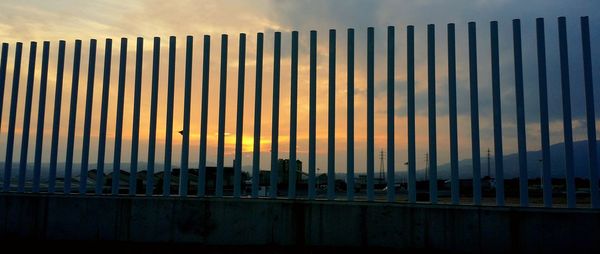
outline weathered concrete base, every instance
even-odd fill
[[[367,246],[400,249],[431,249],[455,252],[484,252],[489,253],[515,251],[522,252],[600,252],[600,210],[580,209],[552,209],[501,207],[488,207],[412,204],[395,204],[335,201],[261,200],[221,198],[211,198],[78,196],[10,194],[0,194],[0,239],[38,240],[75,240],[94,241],[103,240],[132,242],[189,243],[216,246],[257,246],[261,245],[280,246]]]

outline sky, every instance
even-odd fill
[[[106,152],[106,163],[113,163],[120,38],[128,38],[122,162],[129,163],[132,131],[135,37],[144,37],[144,52],[139,161],[147,161],[150,109],[152,48],[152,37],[161,37],[161,52],[156,159],[159,163],[163,161],[165,135],[173,135],[173,160],[175,167],[179,166],[182,139],[177,131],[183,128],[185,36],[194,35],[192,85],[190,167],[197,167],[199,156],[203,35],[211,35],[207,165],[215,165],[217,146],[221,34],[228,34],[225,166],[231,166],[234,154],[237,99],[239,33],[247,33],[243,142],[243,165],[252,165],[252,157],[256,55],[256,33],[265,32],[260,168],[269,169],[272,125],[273,40],[276,30],[282,33],[279,145],[279,158],[289,158],[290,114],[291,31],[299,31],[298,136],[298,158],[304,162],[304,172],[308,165],[309,31],[318,31],[317,99],[317,168],[327,171],[328,63],[328,29],[337,30],[335,172],[346,172],[347,111],[346,62],[347,28],[356,28],[355,107],[355,171],[366,172],[366,40],[368,27],[375,27],[375,151],[386,150],[387,120],[386,26],[395,26],[395,157],[397,171],[406,171],[407,154],[406,81],[406,25],[415,25],[417,168],[425,168],[425,154],[428,150],[426,25],[435,24],[436,56],[436,108],[438,165],[449,162],[448,96],[446,27],[448,23],[456,23],[459,159],[471,158],[467,22],[477,21],[481,153],[493,147],[492,102],[490,52],[490,21],[499,21],[503,153],[509,154],[517,151],[512,32],[512,19],[519,18],[522,23],[527,150],[540,150],[539,105],[535,39],[535,18],[545,18],[551,139],[551,144],[563,141],[562,108],[558,46],[557,18],[564,15],[567,19],[574,139],[586,139],[586,128],[579,17],[590,16],[594,81],[600,82],[600,48],[594,46],[600,41],[600,2],[591,0],[544,0],[368,1],[351,0],[317,1],[302,0],[212,1],[89,1],[59,0],[55,1],[5,0],[0,3],[0,41],[10,43],[8,66],[0,132],[0,154],[5,155],[15,42],[24,42],[14,158],[17,162],[21,144],[29,43],[36,40],[38,45],[28,159],[33,162],[38,107],[42,41],[51,42],[42,162],[49,162],[55,85],[58,40],[66,40],[67,45],[61,113],[59,162],[64,162],[71,90],[74,39],[81,39],[83,43],[78,98],[74,163],[80,163],[88,63],[89,40],[98,39],[94,96],[90,163],[95,164],[97,159],[105,43],[106,38],[113,38]],[[177,36],[174,118],[174,133],[165,133],[168,49],[169,36]],[[377,158],[374,167],[377,173],[380,166]],[[600,98],[600,91],[595,89],[596,98]],[[596,112],[599,107],[600,99],[596,99]]]

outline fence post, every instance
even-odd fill
[[[33,184],[32,192],[37,193],[39,192],[40,186],[41,162],[42,158],[42,149],[44,130],[45,107],[46,101],[47,84],[48,68],[48,63],[50,42],[44,40],[43,44],[42,57],[42,66],[40,84],[40,90],[38,106],[38,118],[36,134],[35,159],[34,165]]]
[[[112,39],[106,39],[105,56],[104,66],[103,85],[101,108],[99,139],[98,152],[97,174],[96,179],[96,187],[95,191],[96,195],[102,194],[105,183],[104,177],[105,157],[106,134],[107,124],[108,108],[110,85],[111,62],[112,56]]]
[[[132,133],[131,156],[130,167],[129,190],[129,195],[137,195],[137,180],[138,160],[139,138],[140,112],[142,81],[143,57],[143,44],[144,40],[141,36],[137,38],[136,51],[135,76],[134,85],[134,104]]]
[[[348,33],[347,58],[347,97],[347,106],[348,110],[347,123],[347,160],[347,198],[350,202],[354,200],[354,188],[355,184],[354,169],[354,29],[349,28],[347,32]]]
[[[243,121],[244,101],[244,93],[245,71],[246,38],[246,34],[242,33],[241,32],[239,40],[239,45],[238,82],[238,93],[237,108],[236,131],[235,157],[234,166],[234,197],[239,198],[241,194],[241,178],[242,156]]]
[[[292,35],[291,66],[291,83],[290,128],[290,153],[288,173],[289,173],[289,184],[288,197],[292,199],[296,197],[297,165],[297,154],[296,156],[297,148],[297,105],[298,71],[298,32],[293,30]]]
[[[544,22],[543,18],[537,18],[536,21],[537,46],[539,91],[540,113],[540,121],[542,153],[542,158],[543,172],[550,172],[551,165],[549,133],[548,108],[547,85],[546,66],[545,43]],[[544,206],[551,206],[552,199],[544,195]]]
[[[369,26],[367,33],[367,197],[368,201],[374,201],[374,28]]]
[[[224,33],[221,38],[221,55],[220,78],[219,118],[218,127],[218,136],[217,159],[216,186],[215,194],[218,198],[223,196],[223,186],[224,154],[224,140],[225,124],[226,102],[226,90],[227,68],[227,58],[228,36]]]
[[[275,32],[274,39],[274,57],[273,80],[273,98],[272,121],[272,129],[271,156],[271,169],[270,182],[271,188],[269,192],[271,198],[276,198],[278,190],[277,186],[279,181],[278,174],[279,167],[278,156],[279,117],[279,101],[280,79],[280,63],[281,41],[281,32]]]
[[[335,75],[336,67],[335,69],[336,59],[336,31],[333,29],[329,29],[329,70],[328,74],[329,78],[328,87],[329,88],[328,101],[329,106],[328,109],[328,157],[327,188],[327,196],[328,200],[335,200],[335,94],[336,90]]]
[[[499,59],[498,25],[497,21],[492,21],[490,24],[491,40],[491,59],[492,75],[493,107],[494,143],[495,180],[496,184],[495,188],[496,190],[496,204],[499,206],[504,206],[504,192],[503,159],[502,131],[501,108],[500,74]]]
[[[75,136],[76,119],[78,91],[79,85],[79,78],[81,58],[81,50],[82,40],[76,40],[75,43],[73,66],[70,107],[67,143],[66,158],[65,168],[64,183],[64,187],[63,191],[66,195],[71,193],[72,165],[73,167],[73,155]]]
[[[468,25],[469,53],[469,63],[470,85],[470,95],[471,117],[471,126],[472,148],[473,172],[472,178],[473,188],[473,202],[476,206],[481,204],[481,186],[480,149],[479,126],[478,94],[477,65],[477,56],[476,33],[476,26],[475,22],[469,22]]]
[[[600,208],[600,199],[598,191],[598,174],[597,170],[598,164],[598,160],[596,156],[597,147],[596,132],[594,101],[592,66],[590,41],[589,22],[589,18],[586,16],[580,18],[581,25],[582,47],[584,71],[584,76],[586,96],[587,135],[588,137],[588,154],[590,158],[590,166],[589,170],[591,199],[591,208]]]
[[[151,103],[149,135],[148,158],[148,166],[146,180],[146,195],[150,196],[154,193],[154,188],[153,184],[155,167],[155,157],[156,135],[157,114],[158,92],[159,79],[160,59],[160,37],[154,37],[153,48],[152,82]]]
[[[82,156],[80,174],[80,183],[79,190],[80,194],[84,195],[87,191],[87,178],[89,163],[89,152],[91,128],[93,99],[94,85],[96,54],[97,43],[96,39],[91,39],[90,42],[89,59],[87,80],[86,103],[85,109],[84,130],[83,139]]]
[[[436,123],[435,92],[435,82],[436,84],[435,75],[435,28],[433,24],[429,24],[427,27],[428,65],[428,105],[429,143],[429,177],[430,203],[437,204],[437,166]]]
[[[169,36],[169,59],[167,91],[167,100],[166,125],[165,150],[163,174],[163,196],[170,196],[170,186],[172,166],[172,148],[173,126],[173,118],[174,96],[175,79],[176,57],[176,36]]]
[[[209,85],[210,63],[210,35],[204,35],[203,48],[203,60],[202,83],[202,96],[201,123],[199,155],[198,185],[197,196],[203,197],[206,193],[206,157],[207,135],[208,101]]]
[[[123,114],[125,86],[125,79],[127,63],[127,39],[122,37],[120,48],[120,57],[118,83],[118,89],[116,125],[115,135],[113,171],[112,178],[112,195],[117,195],[119,192],[121,160],[122,128],[123,130]],[[131,170],[130,173],[131,176]]]
[[[264,33],[257,33],[256,65],[255,82],[255,101],[254,124],[253,152],[252,175],[252,197],[257,199],[258,195],[258,190],[260,183],[260,146],[261,132],[262,98],[262,78],[263,56],[263,47]]]
[[[26,177],[27,163],[29,138],[30,132],[30,123],[32,103],[34,80],[35,69],[37,42],[31,42],[30,47],[26,88],[26,92],[25,101],[22,132],[22,137],[20,159],[19,169],[18,188],[18,192],[24,192],[24,188]]]
[[[309,90],[310,88],[309,97],[310,100],[309,105],[309,168],[308,191],[308,199],[313,200],[316,196],[315,186],[316,164],[316,90],[317,82],[316,84],[317,68],[317,31],[311,30],[310,33],[310,65]]]
[[[451,23],[447,25],[448,47],[448,77],[449,99],[449,120],[450,142],[451,177],[451,194],[452,204],[456,205],[460,203],[460,181],[458,169],[458,145],[457,122],[457,109],[456,86],[456,62],[455,39],[455,24]]]
[[[514,52],[515,74],[515,88],[517,112],[517,127],[518,145],[519,167],[519,186],[520,206],[524,207],[528,207],[528,178],[527,161],[526,134],[525,125],[524,102],[523,79],[522,54],[521,41],[521,27],[519,19],[513,19],[513,44]]]
[[[394,26],[388,26],[387,34],[388,38],[387,67],[387,196],[388,202],[395,202],[395,136],[395,99],[394,101],[395,91],[395,30]]]
[[[185,87],[184,92],[184,112],[182,136],[183,141],[182,146],[181,161],[179,181],[179,195],[183,197],[187,196],[188,192],[188,184],[189,186],[188,178],[189,156],[190,130],[190,120],[191,100],[192,78],[193,45],[193,36],[186,36],[186,48],[185,71],[185,79],[184,83]]]
[[[407,26],[407,121],[408,143],[408,200],[412,203],[416,202],[416,164],[415,141],[415,82],[414,75],[415,77],[414,60],[414,26]]]
[[[567,202],[569,207],[575,207],[575,192],[573,146],[572,121],[570,86],[569,64],[568,57],[568,49],[566,25],[566,21],[565,17],[559,17],[558,20],[559,44],[561,75],[562,98],[563,120],[563,124],[565,151],[565,161],[567,193]],[[544,202],[545,206],[550,207],[552,206],[552,178],[551,169],[543,172],[543,183]]]
[[[9,192],[11,188],[11,179],[13,155],[14,143],[14,138],[17,108],[18,98],[18,94],[20,75],[21,64],[22,50],[22,45],[21,41],[16,43],[15,57],[11,95],[11,99],[9,119],[9,127],[7,137],[7,142],[6,155],[4,169],[4,173],[3,192]]]
[[[50,161],[49,169],[48,186],[47,193],[55,193],[55,184],[57,163],[60,125],[61,107],[62,100],[63,78],[64,71],[65,49],[66,42],[60,39],[59,44],[58,52],[57,69],[56,84],[53,121],[51,146]]]

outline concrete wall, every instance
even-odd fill
[[[432,249],[465,252],[485,252],[490,253],[511,251],[553,252],[562,251],[600,251],[600,210],[580,209],[555,209],[457,206],[441,205],[346,202],[232,199],[228,198],[218,199],[143,197],[79,196],[6,194],[0,194],[0,239],[49,240],[110,240],[134,242],[174,242],[218,245],[325,246],[372,246],[405,249]]]

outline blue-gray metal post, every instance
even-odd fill
[[[427,27],[428,65],[428,119],[429,161],[428,159],[429,167],[429,178],[430,202],[434,204],[437,203],[437,159],[436,128],[435,87],[435,28],[433,24],[429,24]]]
[[[201,115],[200,128],[201,126],[200,134],[199,161],[198,182],[198,186],[197,195],[201,197],[205,195],[206,187],[206,157],[207,135],[207,128],[209,88],[210,60],[210,36],[205,34],[203,42],[203,54],[202,89],[202,104]]]
[[[261,132],[262,98],[262,77],[263,57],[263,53],[264,33],[258,33],[257,36],[256,63],[255,86],[255,101],[254,124],[253,152],[252,173],[252,197],[257,199],[258,195],[258,190],[260,182],[260,144]]]
[[[160,37],[154,37],[153,46],[152,80],[151,101],[150,115],[149,132],[148,159],[147,165],[146,190],[146,195],[151,196],[154,191],[154,187],[155,157],[156,135],[157,113],[158,95],[159,79],[160,57]]]
[[[9,44],[7,43],[2,43],[2,54],[0,60],[0,115],[2,114],[4,99],[5,87],[6,77],[6,73],[8,54]],[[2,121],[0,116],[0,130]]]
[[[135,69],[134,92],[134,105],[132,131],[131,154],[130,166],[129,189],[129,195],[133,195],[137,194],[137,178],[138,162],[139,140],[140,114],[141,95],[142,83],[143,55],[143,45],[144,39],[138,36],[136,46],[136,58]]]
[[[239,50],[238,79],[237,113],[236,122],[236,134],[234,176],[234,197],[239,198],[241,194],[241,183],[242,151],[243,123],[244,101],[245,64],[246,44],[246,34],[242,33],[241,32],[239,40]]]
[[[186,36],[186,48],[185,71],[185,78],[184,83],[185,87],[184,92],[184,111],[183,122],[181,162],[179,184],[179,195],[183,197],[187,196],[189,183],[188,178],[189,156],[190,132],[190,119],[191,101],[192,79],[193,44],[193,36]]]
[[[588,153],[590,160],[590,166],[589,170],[591,199],[591,207],[596,209],[600,207],[600,197],[598,191],[598,160],[596,155],[597,150],[596,131],[593,86],[592,64],[590,43],[589,18],[586,16],[580,18],[581,26],[582,46],[585,88],[586,94],[586,109],[587,125],[588,147]]]
[[[175,79],[176,57],[176,36],[169,36],[169,54],[168,69],[167,98],[166,127],[165,135],[166,133],[165,142],[165,150],[163,174],[163,196],[170,196],[170,189],[172,161],[173,116],[174,98]]]
[[[389,203],[395,201],[395,139],[394,131],[395,133],[395,109],[394,111],[395,103],[394,97],[395,89],[395,30],[393,26],[388,26],[387,34],[388,38],[387,67],[387,156],[387,198]]]
[[[61,109],[62,98],[63,80],[64,71],[65,49],[66,42],[63,40],[59,41],[58,55],[57,66],[56,85],[54,105],[54,109],[51,146],[50,159],[48,182],[48,193],[55,193],[55,184],[58,152],[59,136],[60,125]]]
[[[329,71],[328,73],[329,79],[328,108],[328,154],[327,191],[327,198],[331,200],[335,199],[335,94],[336,90],[335,75],[336,67],[335,69],[336,59],[336,31],[332,28],[329,32]]]
[[[19,169],[18,188],[18,192],[24,192],[24,188],[25,184],[27,167],[28,145],[30,133],[30,123],[32,103],[34,80],[35,69],[37,42],[31,42],[30,47],[27,78],[24,111],[22,133],[21,149],[20,158]]]
[[[348,33],[347,46],[347,109],[348,107],[347,116],[347,199],[350,201],[354,200],[354,187],[355,183],[354,170],[354,52],[354,29],[350,28],[347,32]]]
[[[82,151],[82,156],[80,174],[80,183],[79,190],[80,194],[85,194],[87,189],[87,178],[89,163],[89,158],[90,138],[91,132],[92,110],[93,103],[94,81],[95,73],[96,55],[96,51],[97,43],[96,39],[91,39],[90,42],[88,70],[87,80],[86,101],[85,112],[83,140]]]
[[[317,82],[316,84],[317,70],[317,31],[311,30],[310,33],[310,56],[309,93],[309,168],[308,191],[308,199],[314,199],[316,195],[315,187],[316,173],[316,114],[316,90]]]
[[[527,161],[526,138],[524,103],[523,76],[522,51],[521,42],[521,27],[519,19],[513,19],[513,40],[515,71],[515,88],[517,112],[517,127],[518,145],[519,167],[519,188],[520,206],[524,207],[528,206],[528,182]]]
[[[574,168],[574,161],[573,142],[571,108],[570,83],[567,36],[566,25],[566,21],[565,17],[559,17],[558,20],[559,44],[561,76],[563,120],[564,141],[565,149],[565,161],[567,193],[567,202],[569,207],[575,207],[575,202],[576,198],[575,193]],[[544,201],[546,207],[552,207],[552,181],[551,168],[547,171],[543,171],[543,176],[542,180]],[[597,157],[595,153],[593,157]]]
[[[219,108],[218,133],[217,161],[216,184],[215,196],[220,197],[223,195],[223,181],[224,159],[224,141],[225,125],[226,103],[226,89],[227,67],[227,60],[228,36],[224,33],[221,38],[221,55],[220,78]]]
[[[367,197],[368,201],[374,201],[374,28],[369,26],[367,33],[367,166]]]
[[[35,148],[33,180],[33,185],[32,192],[36,193],[39,192],[40,186],[40,180],[42,157],[42,149],[44,128],[45,110],[47,87],[48,65],[49,52],[50,42],[44,40],[43,44],[42,57],[42,66],[40,82],[40,90],[38,108],[38,118],[36,134],[36,144]]]
[[[476,22],[468,22],[468,29],[469,51],[469,65],[470,87],[471,124],[472,151],[473,171],[472,177],[473,197],[473,202],[476,206],[481,204],[481,178],[480,149],[479,126],[478,94],[477,61],[476,29]]]
[[[3,192],[9,192],[11,188],[11,179],[13,155],[14,143],[14,139],[16,118],[18,98],[19,83],[20,77],[21,62],[22,52],[22,43],[17,41],[16,45],[15,56],[15,60],[13,70],[13,74],[11,94],[11,99],[9,115],[9,125],[8,129],[7,138],[4,169],[4,173]]]
[[[543,18],[536,18],[537,49],[538,75],[539,87],[540,117],[541,140],[542,150],[542,165],[543,167],[542,172],[550,172],[551,165],[549,133],[548,106],[547,85],[546,62],[545,43],[544,22]],[[552,201],[550,197],[544,195],[544,205],[548,207],[551,206]]]
[[[278,190],[277,186],[279,181],[278,174],[279,167],[278,154],[279,121],[279,101],[280,79],[280,64],[281,42],[281,32],[275,32],[274,39],[274,57],[273,80],[273,93],[272,124],[271,147],[271,164],[270,187],[269,193],[271,198],[276,198]]]
[[[455,24],[451,23],[447,25],[448,47],[448,78],[449,100],[449,116],[450,148],[451,183],[451,194],[452,204],[459,204],[460,196],[460,190],[458,166],[458,145],[457,122],[457,109],[456,86],[456,59],[455,36]]]
[[[101,110],[99,132],[97,165],[96,182],[96,186],[95,191],[96,195],[102,194],[105,183],[104,176],[105,159],[106,133],[107,126],[108,108],[110,85],[111,64],[112,54],[112,39],[106,39],[104,67],[103,82],[103,87],[101,100]],[[113,179],[113,181],[117,179]]]
[[[407,29],[407,112],[408,152],[408,200],[412,203],[416,202],[416,163],[415,140],[415,89],[414,46],[414,26],[408,26]]]
[[[291,62],[291,80],[290,84],[291,88],[290,109],[290,156],[288,173],[289,171],[289,182],[288,197],[292,199],[296,197],[296,185],[298,169],[297,168],[297,107],[298,69],[298,32],[293,30],[292,35]]]
[[[125,79],[127,63],[127,39],[122,37],[120,47],[120,58],[118,78],[118,95],[117,99],[115,139],[114,148],[112,180],[112,195],[117,195],[119,192],[120,173],[122,137],[123,121],[123,114],[125,91]]]
[[[499,206],[504,206],[504,180],[503,161],[502,130],[501,109],[500,74],[498,31],[498,25],[497,21],[492,21],[490,24],[491,38],[491,56],[492,78],[493,106],[494,151],[495,173],[496,204]]]
[[[79,79],[81,59],[81,50],[82,40],[76,40],[75,43],[73,65],[70,102],[69,119],[67,142],[66,153],[66,158],[64,178],[64,186],[63,191],[67,194],[71,193],[71,182],[72,176],[73,158],[75,135],[76,120],[77,110],[77,103],[79,83]]]

